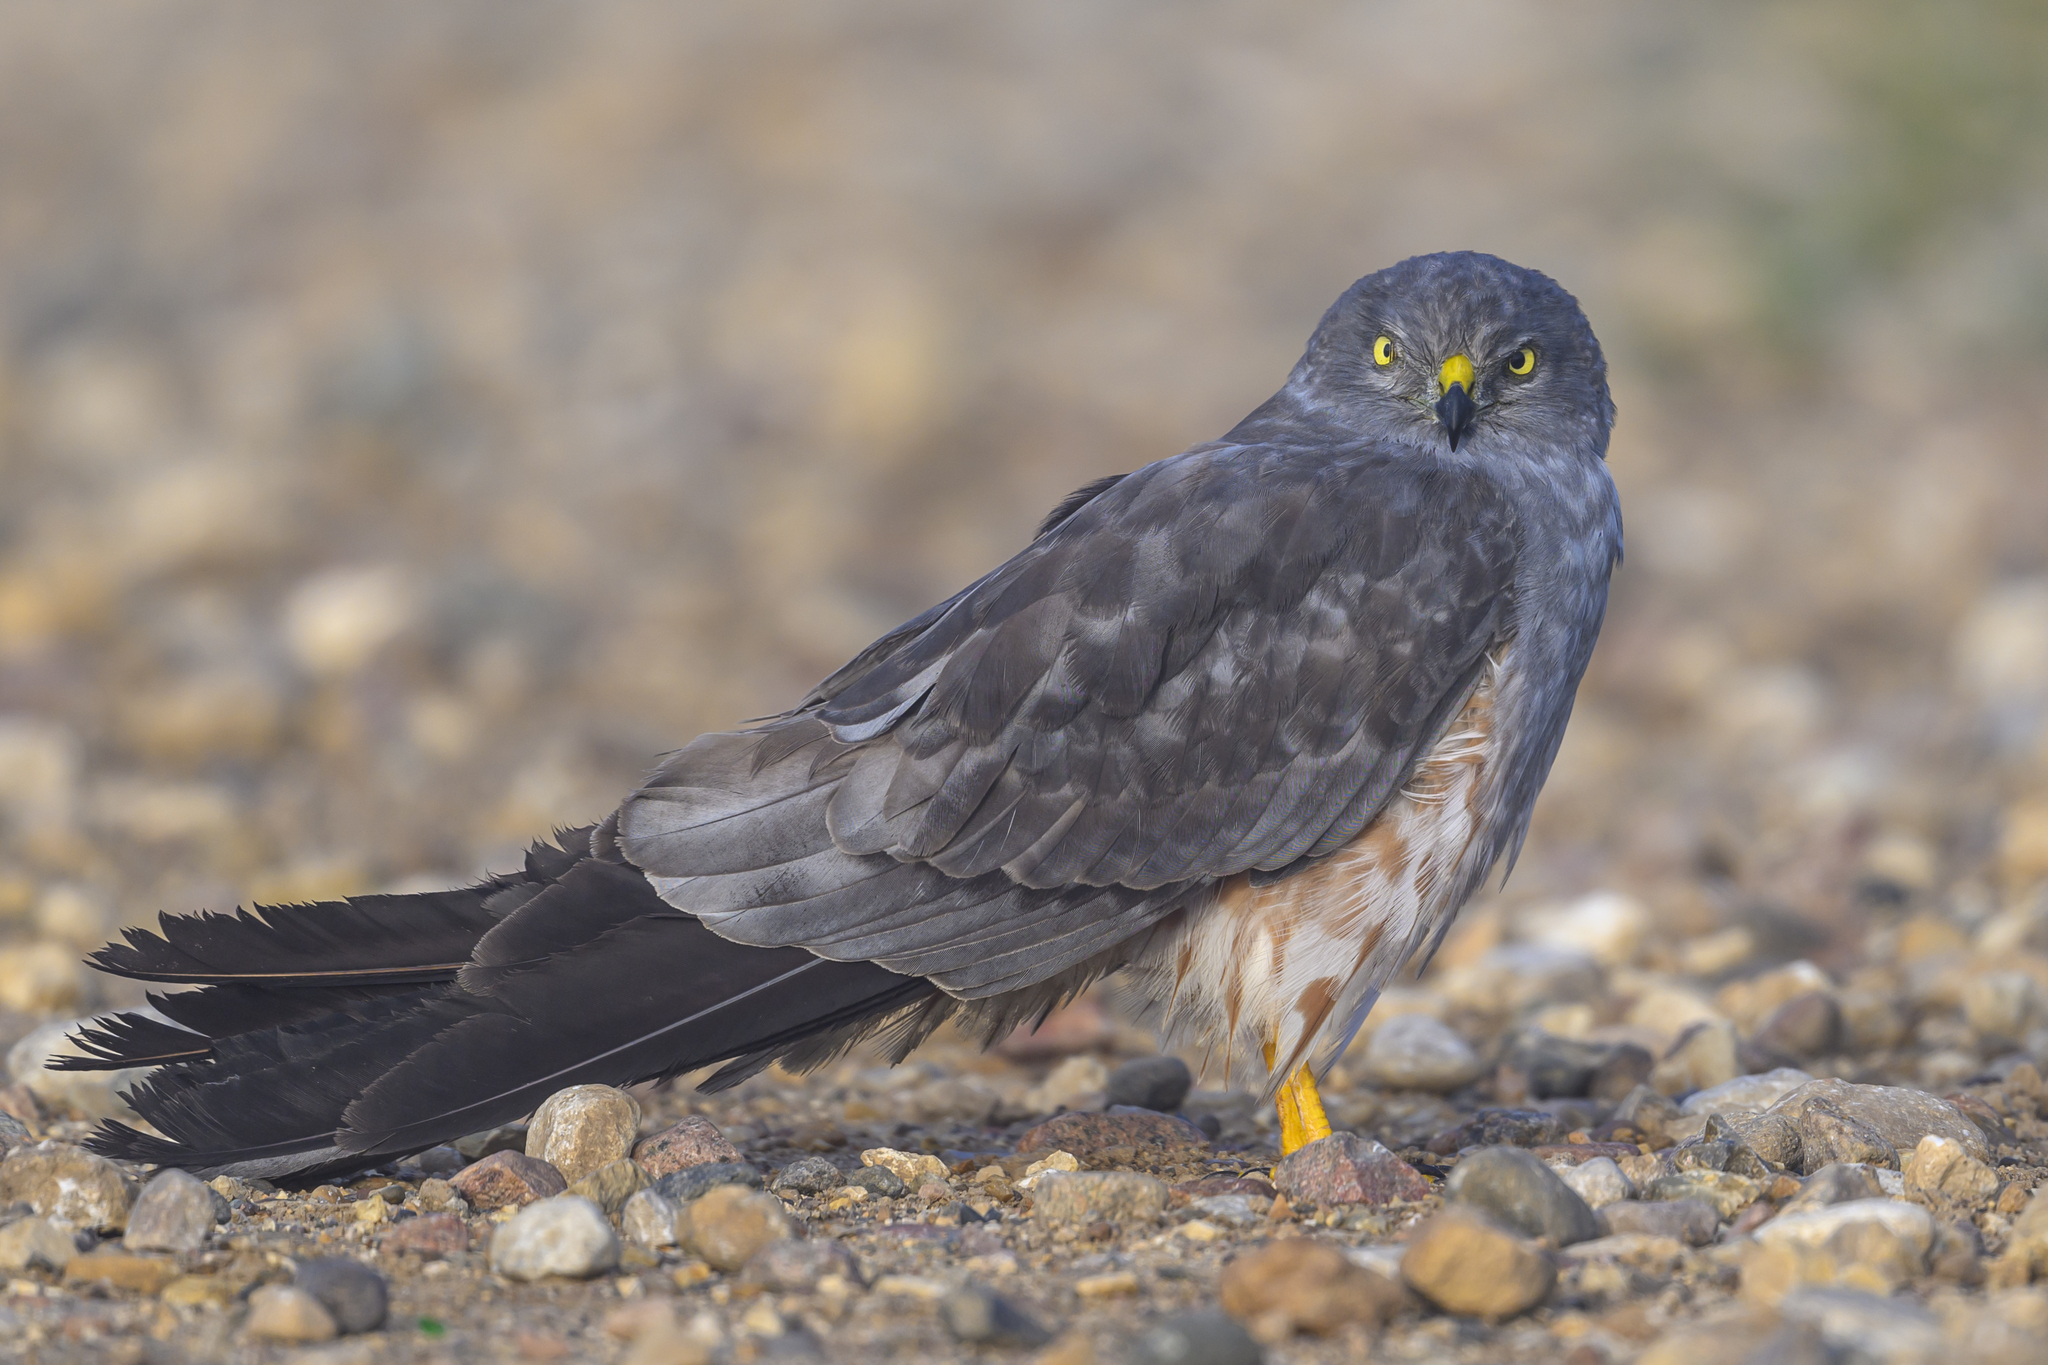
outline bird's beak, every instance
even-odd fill
[[[1471,360],[1463,354],[1456,354],[1444,362],[1439,371],[1441,396],[1434,410],[1447,433],[1451,448],[1454,452],[1479,410],[1471,395],[1475,379],[1475,371]]]

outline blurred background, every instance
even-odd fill
[[[1560,933],[1612,975],[1596,1009],[1544,1017],[1554,1032],[1626,1028],[1654,1041],[1731,1004],[1724,984],[1799,959],[1837,986],[1906,990],[1896,1047],[1965,1073],[2048,1019],[2048,463],[2048,10],[2028,0],[1817,0],[1796,4],[1426,3],[713,3],[365,0],[346,6],[26,0],[0,7],[0,996],[10,1026],[134,997],[75,966],[110,928],[172,910],[440,884],[510,862],[527,836],[599,817],[664,748],[782,707],[870,638],[1012,554],[1065,491],[1219,434],[1278,386],[1324,306],[1354,278],[1417,251],[1476,247],[1548,271],[1579,296],[1608,348],[1621,415],[1612,452],[1629,534],[1606,632],[1522,862],[1504,895],[1473,904],[1443,964],[1455,973]],[[1988,961],[2026,978],[2010,1026],[1901,1031],[1958,1004],[1961,979]]]

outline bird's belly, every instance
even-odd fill
[[[1464,863],[1485,823],[1494,788],[1488,779],[1497,746],[1493,727],[1496,669],[1489,675],[1389,804],[1349,845],[1278,882],[1255,886],[1245,874],[1228,879],[1137,965],[1137,975],[1164,1014],[1159,1021],[1178,1042],[1204,1048],[1232,1082],[1263,1088],[1268,1075],[1285,1076],[1307,1061],[1326,1062],[1353,1030],[1380,987],[1456,908],[1460,888],[1468,884]]]

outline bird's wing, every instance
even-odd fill
[[[619,847],[673,903],[732,939],[868,958],[973,995],[1041,980],[1166,913],[1188,886],[1249,870],[1271,872],[1340,848],[1381,808],[1464,695],[1486,653],[1509,628],[1517,532],[1502,494],[1481,476],[1365,449],[1338,457],[1266,447],[1210,447],[1136,471],[1068,511],[1015,559],[873,646],[787,716],[754,731],[706,736],[672,756],[617,814]]]

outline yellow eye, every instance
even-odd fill
[[[1382,335],[1375,341],[1372,352],[1376,366],[1385,367],[1395,362],[1396,354],[1393,342],[1389,337]]]
[[[1532,348],[1525,347],[1518,350],[1507,362],[1506,369],[1509,374],[1517,377],[1526,376],[1533,372],[1536,364],[1536,354]]]

